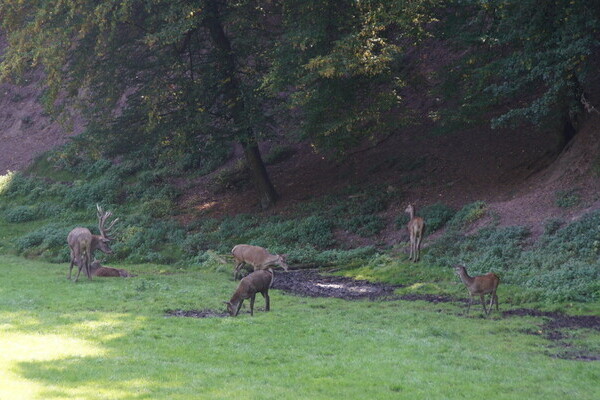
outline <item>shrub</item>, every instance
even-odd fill
[[[447,222],[451,220],[456,213],[454,209],[441,203],[436,203],[422,208],[419,213],[424,219],[425,223],[425,229],[427,234],[430,234],[438,230],[444,226]],[[408,221],[408,215],[407,217],[407,223]]]
[[[555,203],[558,207],[563,208],[570,208],[579,205],[581,201],[581,197],[579,193],[579,189],[571,189],[569,190],[561,190],[556,192],[555,197]]]
[[[578,261],[570,261],[551,271],[541,271],[526,282],[525,286],[542,290],[543,298],[556,301],[592,301],[600,299],[600,265],[585,263]]]
[[[156,198],[158,199],[149,200],[142,203],[140,207],[140,212],[144,214],[148,215],[154,218],[162,218],[173,214],[175,207],[174,203],[170,199],[162,198]]]
[[[562,219],[558,218],[550,218],[544,222],[544,234],[548,236],[555,234],[560,228],[563,224],[564,223]]]
[[[377,234],[385,228],[385,222],[383,218],[379,216],[375,215],[359,215],[350,218],[344,221],[340,224],[342,228],[359,235],[363,237],[368,237],[373,236]]]
[[[32,255],[32,254],[39,255],[48,260],[57,262],[68,260],[68,247],[66,241],[70,228],[55,224],[50,224],[28,233],[18,238],[15,243],[17,251],[21,254]]]
[[[37,207],[31,206],[17,206],[7,210],[4,213],[4,217],[7,222],[13,223],[17,223],[30,221],[34,220],[38,218],[38,211]]]
[[[474,222],[484,216],[487,210],[487,206],[485,202],[481,201],[476,201],[465,206],[460,210],[449,220],[448,225],[454,228],[462,228]]]

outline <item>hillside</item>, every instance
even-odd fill
[[[600,207],[596,174],[590,171],[596,167],[596,157],[600,144],[598,128],[600,117],[591,113],[578,133],[559,155],[555,155],[552,134],[531,129],[506,129],[494,130],[484,127],[442,135],[426,133],[433,127],[426,121],[410,129],[400,131],[381,143],[356,150],[347,161],[339,161],[327,155],[314,152],[308,143],[284,144],[295,149],[291,158],[267,167],[281,200],[268,214],[284,212],[298,203],[328,195],[334,195],[350,187],[371,187],[392,192],[397,200],[387,211],[389,225],[379,239],[389,244],[396,242],[399,236],[391,222],[402,212],[407,202],[415,203],[417,208],[439,202],[458,208],[477,200],[485,201],[492,212],[487,214],[498,218],[501,225],[524,225],[530,227],[534,234],[540,234],[544,222],[549,218],[560,218],[569,221],[590,210]],[[2,95],[0,99],[0,140],[2,144],[0,155],[0,171],[23,170],[40,154],[68,141],[73,131],[53,120],[44,112],[39,100],[41,89],[33,78],[24,86],[1,84]],[[185,191],[180,200],[180,207],[213,216],[260,212],[255,203],[247,200],[255,197],[249,184],[229,190],[215,192],[209,183],[217,172],[197,179],[191,185],[188,179],[180,178]],[[574,192],[581,198],[576,207],[559,207],[556,203],[557,194]],[[268,154],[274,143],[262,143],[263,154]],[[79,120],[73,125],[76,132],[81,132],[83,124]],[[349,235],[346,239],[357,242],[363,239]],[[240,155],[238,150],[231,161]]]

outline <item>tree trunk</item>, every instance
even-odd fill
[[[223,85],[223,93],[229,108],[232,120],[238,129],[237,136],[243,147],[248,167],[250,169],[254,185],[257,191],[261,208],[266,209],[274,205],[277,199],[277,194],[271,182],[257,144],[252,127],[240,128],[244,126],[245,112],[246,107],[243,94],[236,74],[235,63],[235,58],[230,41],[223,28],[217,0],[206,0],[206,13],[204,19],[204,25],[208,30],[218,52],[220,67],[226,78]]]
[[[244,144],[244,151],[248,165],[252,175],[253,181],[258,193],[260,205],[263,210],[267,209],[274,205],[277,199],[277,194],[269,178],[266,168],[262,159],[258,145],[255,143],[250,144]]]

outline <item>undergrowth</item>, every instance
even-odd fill
[[[221,269],[224,262],[230,262],[229,253],[234,244],[245,243],[264,246],[274,253],[286,253],[290,263],[334,267],[350,275],[411,286],[427,282],[457,282],[449,267],[458,263],[466,265],[471,276],[492,271],[500,275],[503,284],[520,288],[510,294],[514,304],[529,302],[592,302],[600,300],[600,212],[593,212],[570,224],[558,219],[546,220],[543,236],[534,243],[525,227],[498,227],[492,222],[475,232],[466,233],[473,222],[480,220],[488,212],[486,203],[479,201],[455,210],[441,203],[425,205],[416,212],[426,220],[426,235],[443,229],[443,234],[425,249],[421,263],[414,265],[407,263],[403,242],[393,251],[384,246],[352,247],[338,239],[339,232],[371,239],[377,244],[377,236],[391,223],[398,230],[406,229],[407,215],[403,213],[390,220],[386,213],[388,206],[400,196],[379,186],[360,188],[348,186],[344,192],[326,196],[298,205],[286,215],[240,214],[217,219],[200,213],[188,225],[177,221],[179,189],[171,184],[174,171],[155,169],[130,161],[114,164],[102,159],[56,163],[50,170],[45,160],[42,168],[32,168],[27,174],[11,173],[0,177],[0,227],[3,233],[0,239],[0,251],[61,263],[70,260],[65,237],[74,226],[84,226],[96,233],[96,202],[120,219],[115,228],[114,254],[109,259],[132,263],[160,263]],[[434,283],[434,291],[452,290]],[[71,182],[52,179],[64,179],[73,176]]]

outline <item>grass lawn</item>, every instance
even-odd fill
[[[124,267],[139,275],[135,278],[82,280],[76,284],[66,280],[68,264],[51,264],[10,256],[0,257],[0,399],[388,399],[600,399],[600,363],[554,358],[552,343],[542,337],[525,333],[539,328],[542,318],[493,316],[485,320],[476,305],[469,318],[462,315],[464,305],[398,301],[350,301],[296,297],[273,289],[271,296],[272,312],[263,312],[264,300],[258,295],[254,317],[249,317],[247,305],[238,318],[188,318],[164,316],[167,309],[209,309],[222,312],[236,285],[228,272],[214,272],[159,265],[129,265]],[[587,336],[588,343],[600,343],[597,331]]]

